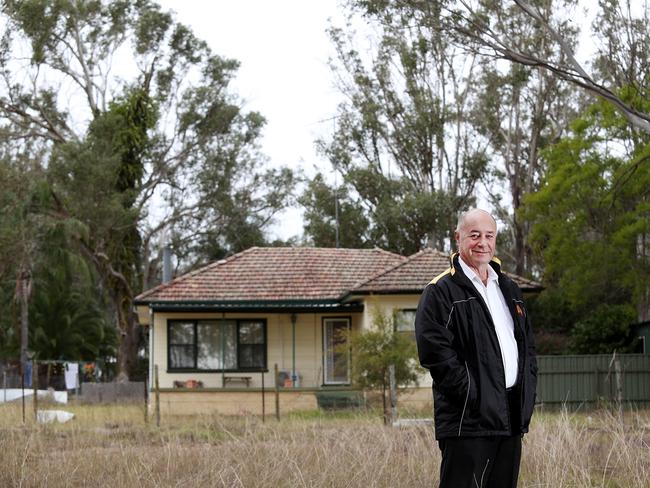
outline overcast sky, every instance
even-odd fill
[[[338,25],[343,25],[343,13],[337,6],[337,0],[158,0],[163,8],[175,11],[178,20],[191,27],[196,35],[208,42],[215,54],[239,60],[241,65],[233,86],[233,92],[245,100],[245,109],[259,112],[268,120],[261,147],[273,164],[300,167],[309,175],[314,174],[315,166],[330,171],[330,165],[316,154],[314,142],[318,136],[326,136],[332,133],[333,123],[327,120],[333,116],[340,97],[334,88],[327,61],[333,50],[326,32],[330,18]],[[302,224],[299,211],[293,210],[281,215],[281,221],[271,231],[279,237],[286,238],[302,233]]]
[[[316,167],[330,174],[330,164],[316,153],[314,141],[320,136],[326,137],[332,134],[334,126],[332,119],[341,96],[334,87],[332,75],[327,65],[328,58],[333,55],[333,48],[326,31],[331,22],[337,26],[344,26],[344,13],[337,0],[157,0],[163,8],[174,11],[178,20],[191,27],[198,37],[207,41],[214,52],[222,56],[237,59],[241,65],[231,91],[245,101],[244,109],[258,111],[268,120],[261,146],[272,165],[286,165],[292,168],[300,168],[308,175],[314,175]],[[289,238],[302,233],[301,212],[297,209],[291,209],[281,215],[277,224],[271,229],[272,237]],[[584,29],[578,57],[584,61],[593,47],[589,39],[589,26],[594,14],[578,8]],[[589,3],[581,0],[580,4],[584,6]],[[362,23],[356,28],[364,29]]]

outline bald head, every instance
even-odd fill
[[[489,212],[477,208],[473,208],[461,213],[459,216],[456,229],[456,232],[460,232],[467,224],[468,222],[473,221],[477,218],[485,218],[486,216],[490,218],[494,224],[495,232],[497,226],[496,221]]]

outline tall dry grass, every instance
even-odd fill
[[[414,426],[399,428],[384,427],[378,416],[365,413],[336,415],[312,413],[287,417],[280,422],[269,420],[265,423],[255,417],[226,417],[214,416],[165,418],[160,428],[143,425],[142,409],[132,406],[93,407],[72,406],[65,408],[77,414],[73,421],[62,425],[35,425],[31,419],[23,427],[19,405],[0,405],[0,486],[51,487],[80,486],[147,486],[273,487],[433,487],[437,482],[440,457],[430,426]],[[603,411],[591,415],[537,414],[530,434],[525,437],[520,487],[598,487],[650,488],[650,412],[628,413],[623,421]]]

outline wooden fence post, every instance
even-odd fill
[[[397,421],[397,394],[395,372],[395,367],[392,363],[389,367],[389,375],[390,397],[390,419],[391,425],[395,425]]]
[[[265,388],[264,371],[261,371],[261,379],[262,399],[262,421],[264,424],[265,420]]]
[[[159,382],[158,369],[158,365],[155,365],[154,368],[155,395],[155,403],[156,425],[158,427],[160,427],[160,411]]]
[[[617,408],[620,420],[624,419],[623,418],[623,390],[622,373],[620,359],[616,358],[614,361],[615,374],[616,390],[616,398]]]
[[[148,423],[148,377],[146,373],[145,372],[144,385],[144,424],[147,425]]]
[[[37,423],[37,418],[38,402],[37,398],[38,388],[38,367],[37,363],[34,359],[32,362],[32,374],[33,396],[33,401],[34,419]]]
[[[276,418],[279,422],[280,418],[280,414],[279,395],[279,374],[277,362],[274,366],[274,372],[275,394],[275,408]]]
[[[26,420],[25,407],[25,379],[24,364],[21,364],[21,390],[22,396],[21,394],[22,400],[22,421],[24,425]]]

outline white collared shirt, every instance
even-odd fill
[[[459,255],[459,262],[464,273],[470,280],[485,302],[489,310],[493,321],[501,352],[505,373],[505,379],[506,389],[515,385],[517,379],[518,365],[518,353],[517,344],[514,335],[514,323],[502,292],[498,284],[498,275],[492,267],[488,264],[488,280],[487,287],[471,268],[470,268]]]

